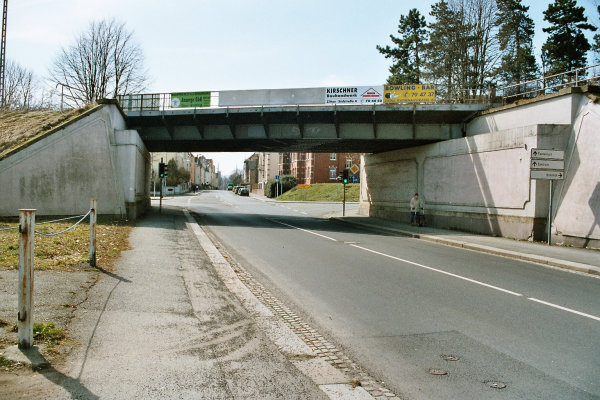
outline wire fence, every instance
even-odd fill
[[[67,217],[39,223],[38,225],[54,223],[79,218],[79,220],[69,227],[58,232],[51,233],[35,231],[35,209],[19,209],[19,225],[15,227],[2,228],[3,231],[13,229],[18,229],[19,233],[19,273],[18,296],[18,321],[17,325],[18,333],[18,347],[21,349],[30,349],[33,345],[33,332],[32,330],[33,322],[31,317],[33,305],[32,297],[33,291],[34,252],[34,235],[37,234],[45,236],[57,236],[73,229],[88,217],[90,221],[90,231],[89,262],[92,267],[96,267],[96,243],[97,201],[93,198],[90,203],[90,208],[87,214]]]

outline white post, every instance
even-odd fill
[[[33,321],[32,317],[34,277],[33,273],[34,253],[35,209],[19,209],[19,216],[20,223],[19,228],[20,233],[19,248],[19,265],[18,298],[18,347],[21,349],[30,349],[33,345]]]
[[[550,187],[549,192],[549,201],[548,222],[548,246],[552,245],[551,244],[551,238],[552,218],[552,198],[553,180],[549,180]]]
[[[90,208],[91,212],[90,213],[90,235],[89,258],[89,262],[91,267],[96,267],[96,237],[97,215],[97,199],[91,199]]]

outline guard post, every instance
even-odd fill
[[[90,204],[90,236],[89,259],[89,263],[91,267],[96,267],[96,237],[97,215],[97,199],[91,199]]]
[[[30,349],[33,345],[33,321],[32,317],[34,274],[33,276],[34,250],[35,209],[19,209],[19,230],[20,234],[19,245],[19,265],[18,288],[18,348],[23,349]]]

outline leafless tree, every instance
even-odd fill
[[[62,49],[49,70],[50,78],[54,85],[63,85],[65,102],[75,106],[80,106],[92,103],[102,98],[114,98],[119,94],[138,92],[144,90],[148,80],[142,50],[134,41],[132,32],[127,31],[125,24],[114,20],[103,20],[90,23],[89,29],[78,36],[73,45]]]
[[[32,71],[25,68],[13,60],[9,60],[6,65],[5,74],[5,92],[2,102],[4,109],[23,109],[36,108],[37,105],[34,102],[35,93],[37,89],[37,82]]]
[[[501,55],[497,38],[497,29],[494,22],[497,11],[497,5],[495,0],[451,0],[450,6],[457,14],[463,18],[463,26],[469,27],[471,40],[469,47],[465,49],[465,66],[462,79],[463,87],[473,89],[482,90],[492,77],[497,66]]]

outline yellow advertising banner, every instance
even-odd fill
[[[384,104],[413,103],[433,103],[436,99],[436,84],[409,84],[407,85],[384,85]]]

